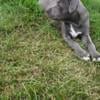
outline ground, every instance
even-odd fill
[[[43,12],[39,7],[36,0],[0,0],[0,100],[100,100],[100,63],[92,62],[91,61],[87,62],[81,60],[76,57],[74,53],[64,41],[59,33],[55,28],[50,25],[51,21],[51,20],[46,17]],[[85,5],[89,11],[90,13],[90,30],[91,36],[99,52],[100,50],[100,0],[83,0]]]

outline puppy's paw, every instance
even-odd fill
[[[82,60],[87,61],[91,60],[90,59],[90,55],[89,54],[86,56],[82,57]]]
[[[85,61],[89,61],[90,59],[90,57],[83,57],[82,59]]]
[[[91,59],[93,60],[91,61],[96,62],[100,62],[100,57],[96,57]]]
[[[97,52],[92,55],[91,56],[91,60],[94,62],[100,62],[100,53],[98,52]]]

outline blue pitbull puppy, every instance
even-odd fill
[[[43,7],[44,11],[46,12],[49,17],[57,22],[58,22],[61,27],[61,33],[64,39],[68,44],[75,52],[77,56],[81,59],[85,60],[86,61],[90,60],[95,61],[100,61],[100,53],[96,50],[95,46],[92,41],[89,34],[89,14],[87,10],[84,6],[80,0],[39,0],[39,4]],[[80,38],[87,49],[85,51],[84,49],[80,47],[79,43],[76,42],[75,39],[78,38],[79,36]]]

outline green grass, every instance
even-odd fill
[[[39,8],[36,0],[0,0],[0,100],[99,100],[100,98],[100,63],[86,62],[83,61],[77,58],[74,53],[64,41],[57,30],[50,25],[50,21]],[[91,31],[91,36],[95,43],[97,48],[99,52],[100,50],[100,0],[83,0],[90,13]]]

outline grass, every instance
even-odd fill
[[[39,8],[36,0],[0,0],[0,100],[100,100],[100,63],[86,62],[83,61],[78,59],[74,54],[74,53],[68,46],[64,41],[57,30],[50,25],[51,20],[46,17],[43,12]],[[91,31],[91,35],[97,47],[98,51],[100,51],[100,34],[99,36],[100,30],[100,0],[83,0],[90,13]]]

